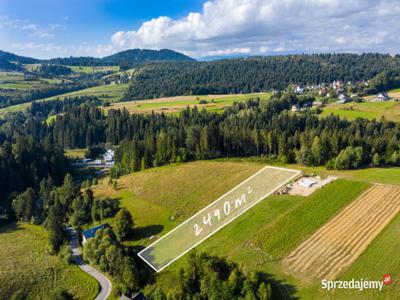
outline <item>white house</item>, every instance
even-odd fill
[[[297,94],[302,94],[304,92],[304,88],[303,88],[298,85],[294,88],[294,92]]]
[[[104,155],[103,153],[103,159],[107,162],[112,162],[114,161],[114,157],[115,153],[114,150],[110,149],[108,149]]]

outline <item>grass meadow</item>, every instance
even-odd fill
[[[56,288],[61,288],[65,289],[74,296],[74,299],[92,299],[97,295],[99,288],[97,281],[81,270],[75,265],[67,265],[56,256],[52,256],[46,253],[45,249],[47,241],[46,231],[40,226],[25,224],[18,224],[14,223],[0,227],[0,257],[2,257],[0,264],[0,299],[10,299],[11,295],[17,290],[23,290],[26,294],[28,299],[50,299],[50,292]]]
[[[160,113],[162,112],[167,113],[177,113],[186,108],[196,106],[201,109],[203,108],[208,111],[217,112],[222,112],[226,108],[233,105],[234,102],[243,102],[256,97],[260,98],[262,100],[268,100],[272,94],[268,93],[252,93],[254,94],[230,95],[200,95],[184,96],[168,97],[149,100],[141,100],[124,102],[114,103],[110,106],[105,108],[105,111],[112,109],[120,109],[125,108],[131,113],[151,113],[152,111]],[[201,105],[200,100],[204,100],[207,102]]]
[[[292,276],[282,266],[281,259],[346,206],[371,184],[366,181],[389,174],[390,169],[372,169],[375,174],[367,176],[364,170],[356,176],[363,178],[352,180],[339,179],[308,197],[281,195],[274,195],[261,202],[198,246],[196,251],[205,251],[211,254],[225,257],[238,263],[247,272],[258,271],[267,273],[275,283],[274,288],[279,289],[285,298],[297,297],[301,299],[315,298],[320,299],[326,298],[333,299],[333,293],[322,290],[320,282],[301,280]],[[94,188],[95,196],[120,198],[122,205],[130,209],[137,227],[135,235],[129,243],[132,245],[145,246],[154,241],[150,236],[161,236],[262,167],[261,163],[226,161],[201,161],[156,168],[124,176],[118,180],[118,190],[114,191],[105,181]],[[400,273],[400,265],[397,258],[393,260],[385,255],[397,256],[398,243],[393,241],[398,237],[400,226],[399,216],[371,243],[368,248],[344,274],[343,279],[350,276],[379,279],[386,271],[396,275]],[[178,278],[178,270],[186,264],[185,255],[156,276],[157,280],[149,289],[159,286],[170,290]],[[341,299],[382,299],[374,292],[341,291],[334,293]],[[398,292],[398,287],[386,289],[383,299],[392,299]],[[319,170],[312,171],[322,175]],[[290,167],[298,169],[295,165]]]
[[[351,103],[342,104],[332,103],[328,104],[323,110],[323,111],[319,116],[324,117],[333,114],[345,118],[349,120],[353,120],[357,118],[363,118],[371,120],[376,119],[378,120],[383,117],[387,120],[392,121],[400,121],[400,103],[393,101],[389,101],[387,102],[373,102]]]

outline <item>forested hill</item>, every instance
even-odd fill
[[[112,64],[119,64],[125,61],[129,62],[133,62],[140,61],[140,62],[147,61],[195,61],[194,59],[181,53],[172,50],[166,49],[157,50],[141,49],[131,49],[114,54],[103,58],[102,60],[107,63]]]
[[[80,66],[91,66],[114,65],[129,67],[148,62],[163,61],[195,61],[194,59],[181,53],[167,49],[156,50],[142,49],[132,49],[124,51],[102,58],[97,58],[88,56],[86,57],[63,57],[53,58],[46,60],[41,60],[34,58],[21,56],[0,50],[0,61],[2,64],[0,67],[7,70],[15,70],[11,63],[29,64],[40,63],[63,65]]]
[[[40,60],[34,58],[21,56],[11,53],[0,50],[0,60],[4,60],[10,62],[15,63],[15,62],[23,64],[32,64],[40,62]]]
[[[12,63],[7,60],[4,59],[0,57],[0,70],[12,71],[16,71],[21,69],[21,67],[19,65]]]
[[[64,65],[83,66],[106,65],[118,65],[122,66],[131,67],[141,63],[152,61],[193,61],[195,60],[181,53],[172,50],[166,49],[159,50],[137,49],[131,49],[125,51],[119,52],[109,56],[103,58],[85,57],[54,58],[49,60],[50,63]]]
[[[314,55],[299,55],[256,57],[205,62],[188,62],[153,64],[142,67],[140,74],[134,78],[126,95],[126,100],[138,99],[189,94],[213,94],[242,93],[258,92],[273,89],[285,89],[290,83],[309,84],[315,84],[337,80],[354,81],[369,80],[379,73],[388,70],[400,71],[400,55],[393,57],[389,55],[379,54],[316,54]]]

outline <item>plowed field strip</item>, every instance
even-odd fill
[[[371,242],[396,214],[400,212],[400,188],[395,186],[374,185],[360,196],[297,248],[283,261],[284,266],[295,274],[312,278],[323,278],[334,279],[362,253]]]

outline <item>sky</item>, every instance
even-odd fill
[[[400,0],[211,0],[207,1],[197,0],[117,0],[0,0],[0,49],[22,55],[43,58],[66,56],[93,56],[100,57],[131,48],[161,49],[166,48],[179,51],[198,59],[213,57],[249,55],[273,55],[285,53],[362,52],[400,53]]]

